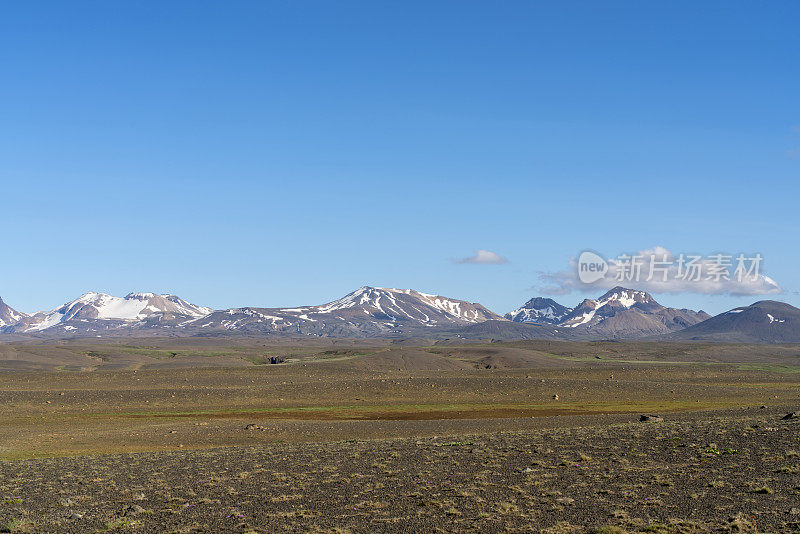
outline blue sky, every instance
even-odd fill
[[[786,289],[779,299],[800,305],[798,194],[800,190],[800,5],[796,2],[570,2],[84,2],[5,2],[0,9],[0,175],[5,226],[0,297],[20,311],[51,309],[91,289],[121,295],[134,290],[173,292],[198,304],[215,307],[319,304],[363,285],[407,287],[482,303],[503,314],[539,292],[539,273],[560,271],[585,248],[610,256],[660,246],[677,253],[762,253],[765,272]],[[664,304],[700,308],[714,313],[761,298],[699,294],[655,295]],[[502,266],[454,263],[482,248],[509,259]],[[568,306],[597,292],[556,297]]]

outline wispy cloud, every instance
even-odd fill
[[[554,295],[563,295],[575,290],[584,292],[588,290],[607,289],[620,285],[655,293],[694,293],[714,295],[734,295],[739,296],[783,293],[782,289],[777,282],[765,275],[755,272],[741,277],[732,274],[737,266],[735,254],[732,261],[729,278],[713,276],[719,265],[712,256],[706,256],[694,263],[701,274],[697,277],[685,275],[688,267],[680,264],[678,255],[662,247],[655,247],[630,254],[639,258],[638,276],[634,278],[626,276],[630,271],[630,266],[617,259],[608,259],[608,271],[605,276],[594,282],[588,284],[581,281],[578,275],[578,259],[573,257],[569,263],[569,268],[562,271],[541,273],[539,277],[542,284],[538,288],[542,293]]]
[[[508,263],[508,259],[494,252],[485,250],[478,250],[473,256],[451,260],[455,263],[460,264],[474,264],[497,265]]]

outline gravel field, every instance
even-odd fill
[[[661,422],[617,422],[600,417],[584,417],[572,428],[568,418],[552,418],[538,430],[439,437],[221,448],[208,450],[56,458],[0,462],[0,524],[9,532],[93,532],[134,530],[144,532],[452,532],[463,531],[488,532],[678,532],[729,531],[796,532],[800,527],[800,427],[797,420],[781,420],[785,408],[679,413]]]

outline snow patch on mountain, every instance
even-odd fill
[[[133,322],[146,320],[166,315],[200,318],[210,314],[213,310],[186,302],[175,295],[148,293],[131,293],[124,297],[117,297],[102,293],[89,292],[51,312],[40,312],[19,323],[19,332],[39,332],[69,321],[87,322],[95,320],[104,321]]]
[[[775,323],[782,323],[786,321],[781,319],[776,319],[774,316],[769,313],[766,313],[767,317],[769,318],[770,324]]]
[[[506,319],[516,322],[540,324],[557,324],[572,310],[548,298],[536,297],[528,301],[521,307],[505,315]]]
[[[560,325],[565,327],[574,328],[589,323],[594,319],[603,320],[605,314],[603,308],[626,309],[630,309],[637,306],[650,305],[659,306],[651,295],[643,291],[638,291],[627,289],[620,287],[615,287],[596,300],[586,299],[577,307],[573,311]]]

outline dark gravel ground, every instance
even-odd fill
[[[294,444],[172,452],[73,457],[0,462],[0,531],[78,533],[108,531],[174,532],[602,532],[800,532],[800,422],[780,420],[787,408],[667,415],[665,422],[639,423],[600,418],[587,426],[567,427],[569,418],[559,418],[565,426],[534,430],[415,439]]]

